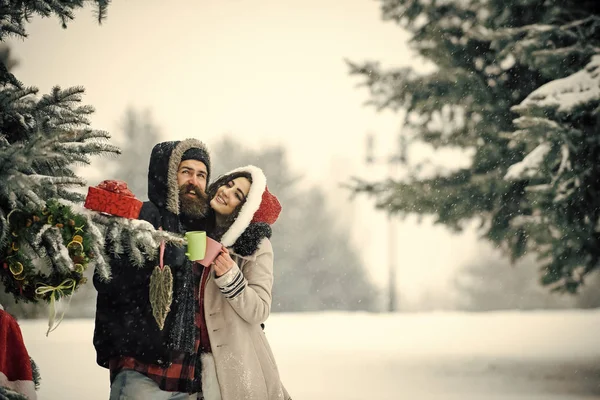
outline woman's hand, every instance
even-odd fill
[[[213,265],[216,276],[219,277],[227,273],[232,268],[235,263],[233,259],[230,256],[229,252],[227,248],[223,247],[221,250],[221,252],[214,261]]]

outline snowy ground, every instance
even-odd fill
[[[283,380],[295,400],[396,400],[400,399],[523,400],[559,400],[600,399],[600,311],[526,312],[512,312],[474,314],[452,313],[401,314],[326,313],[302,314],[275,314],[268,320],[266,330],[279,364]],[[45,334],[46,321],[20,321],[28,350],[41,368],[42,384],[39,394],[40,400],[108,399],[108,372],[95,364],[95,354],[92,344],[93,320],[67,320],[46,339]]]

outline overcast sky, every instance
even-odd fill
[[[376,282],[386,286],[388,262],[387,222],[383,213],[374,211],[367,198],[348,204],[347,195],[336,185],[352,175],[382,177],[387,172],[384,166],[367,167],[364,163],[365,134],[370,131],[377,135],[377,152],[383,156],[391,148],[400,127],[400,117],[390,112],[378,113],[362,104],[368,99],[367,90],[355,88],[360,80],[349,76],[345,58],[357,61],[372,59],[381,60],[384,66],[413,66],[423,70],[423,65],[407,46],[408,35],[392,23],[381,21],[379,2],[367,0],[156,0],[115,0],[108,9],[108,17],[101,26],[97,24],[91,9],[78,12],[75,21],[64,31],[56,19],[35,18],[28,26],[28,39],[8,42],[20,64],[14,73],[24,84],[37,86],[45,94],[55,85],[66,87],[82,84],[86,89],[85,103],[93,105],[97,110],[92,119],[94,128],[107,130],[117,136],[117,128],[127,106],[150,109],[166,140],[196,137],[211,144],[228,132],[251,147],[279,143],[288,149],[294,170],[305,175],[305,183],[323,186],[341,219],[353,222],[353,237]],[[443,228],[409,221],[399,225],[397,242],[398,284],[403,295],[416,296],[427,290],[443,290],[456,268],[473,257],[478,244],[473,231],[461,236],[452,236]],[[95,160],[94,167],[99,171],[106,160]],[[460,161],[450,157],[446,161],[451,164]]]

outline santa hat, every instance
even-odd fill
[[[282,209],[281,205],[276,196],[269,192],[266,182],[266,177],[261,169],[252,165],[238,168],[231,171],[226,174],[227,175],[239,172],[246,172],[250,174],[252,178],[252,183],[245,202],[242,207],[235,221],[222,237],[221,242],[224,246],[228,247],[232,246],[243,232],[247,229],[250,224],[259,223],[264,223],[271,225],[275,223]]]
[[[5,387],[11,390],[24,395],[30,400],[33,400],[37,398],[36,394],[31,361],[25,346],[19,325],[14,318],[0,307],[0,387]]]

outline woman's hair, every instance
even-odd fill
[[[250,184],[252,184],[252,177],[250,173],[245,171],[240,171],[221,176],[208,187],[207,192],[209,202],[213,199],[217,192],[218,188],[237,178],[243,177],[249,180]],[[214,230],[210,236],[219,242],[221,238],[237,218],[246,200],[245,200],[240,203],[226,219],[224,224],[215,226]]]

